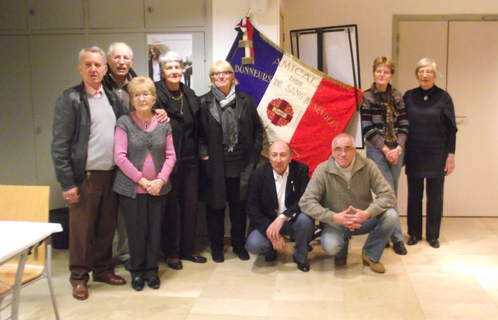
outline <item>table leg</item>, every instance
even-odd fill
[[[13,291],[11,310],[11,316],[12,320],[17,320],[18,318],[19,310],[20,294],[22,282],[22,278],[24,270],[25,264],[27,260],[31,247],[20,253],[18,266],[14,285],[12,289]]]

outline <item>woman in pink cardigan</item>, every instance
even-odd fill
[[[169,177],[176,161],[170,124],[165,122],[158,122],[152,108],[156,100],[156,92],[154,84],[150,78],[144,77],[137,77],[132,79],[128,85],[130,98],[135,110],[120,117],[116,123],[114,158],[116,164],[119,168],[114,185],[114,191],[119,194],[119,205],[125,217],[127,228],[130,253],[130,271],[132,278],[132,286],[134,290],[141,291],[146,283],[150,287],[157,290],[160,286],[160,280],[158,276],[157,254],[159,247],[161,222],[167,194],[171,188]]]

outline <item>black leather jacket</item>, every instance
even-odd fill
[[[114,79],[113,81],[111,74],[110,67],[108,64],[107,67],[108,69],[102,80],[102,83],[104,87],[110,90],[112,90],[114,86]],[[132,68],[130,68],[127,77],[129,78],[133,78],[138,76]],[[127,84],[121,88],[127,92],[128,92],[127,86],[129,85]]]
[[[84,84],[82,83],[66,90],[57,99],[55,105],[53,128],[53,138],[51,146],[52,160],[53,160],[56,177],[61,186],[63,191],[69,190],[82,182],[85,175],[88,145],[91,123],[91,118],[89,106],[86,96]],[[111,91],[104,87],[104,91],[112,107],[117,119],[124,113],[121,100]]]

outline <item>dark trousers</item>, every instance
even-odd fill
[[[87,283],[89,279],[89,272],[93,272],[94,277],[100,273],[109,271],[113,271],[112,260],[112,244],[117,222],[117,196],[112,189],[114,170],[109,171],[89,171],[84,180],[78,187],[79,195],[79,201],[71,205],[69,209],[69,257],[70,281],[73,286],[83,283]]]
[[[280,231],[280,234],[285,235],[289,235],[295,238],[294,254],[294,258],[302,263],[306,263],[309,250],[309,243],[311,242],[314,231],[314,220],[304,213],[300,213],[296,219],[290,220],[284,223]],[[271,242],[266,235],[262,235],[258,229],[254,229],[248,236],[246,246],[247,250],[252,253],[258,255],[263,255],[266,257],[270,257],[274,255],[275,251]]]
[[[424,185],[424,180],[426,180],[426,195],[427,199],[426,210],[426,240],[438,239],[439,237],[443,207],[444,177],[431,179],[417,178],[408,176],[408,208],[407,212],[408,234],[412,236],[422,237],[422,204]]]
[[[244,249],[245,242],[246,222],[247,219],[246,206],[247,201],[240,200],[240,178],[225,178],[226,190],[226,196],[229,207],[229,215],[231,224],[231,228],[230,232],[231,236],[231,243],[234,251],[236,251]],[[224,228],[225,208],[216,209],[206,206],[206,216],[208,235],[212,251],[213,250],[222,250],[224,245]]]
[[[146,194],[137,194],[135,199],[126,196],[120,195],[119,199],[120,207],[125,217],[127,229],[130,255],[130,271],[132,278],[142,276],[147,279],[158,276],[157,254],[159,249],[161,222],[162,217],[166,200],[166,195],[162,196],[154,196]]]
[[[178,258],[179,255],[191,255],[196,253],[195,241],[197,221],[198,186],[199,168],[199,161],[195,159],[190,160],[182,160],[176,163],[177,168],[175,172],[171,174],[169,178],[172,185],[172,189],[168,194],[165,208],[165,212],[162,223],[161,244],[165,258]],[[180,230],[178,230],[178,222],[180,222]]]

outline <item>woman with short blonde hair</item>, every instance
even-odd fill
[[[245,248],[245,238],[247,214],[245,210],[246,204],[249,178],[257,163],[258,158],[262,148],[263,130],[261,122],[257,112],[255,102],[251,96],[236,89],[237,81],[234,76],[234,70],[227,61],[217,61],[210,67],[211,90],[200,98],[201,114],[201,126],[204,133],[204,144],[202,150],[201,190],[203,199],[206,203],[206,216],[208,233],[213,261],[220,263],[224,261],[224,227],[225,207],[228,202],[231,225],[231,243],[235,254],[242,260],[249,260],[249,255]]]
[[[399,178],[403,164],[404,150],[404,145],[408,135],[409,127],[408,119],[401,92],[392,87],[390,83],[392,77],[395,71],[395,65],[391,58],[384,56],[379,56],[374,60],[373,67],[373,73],[374,81],[370,88],[364,92],[361,108],[362,128],[367,149],[366,156],[375,162],[397,196]],[[393,244],[393,250],[400,255],[406,255],[407,251],[403,243],[403,235],[399,217],[394,230],[390,237]],[[399,212],[396,204],[395,209],[399,214]],[[386,246],[390,246],[388,242]]]

